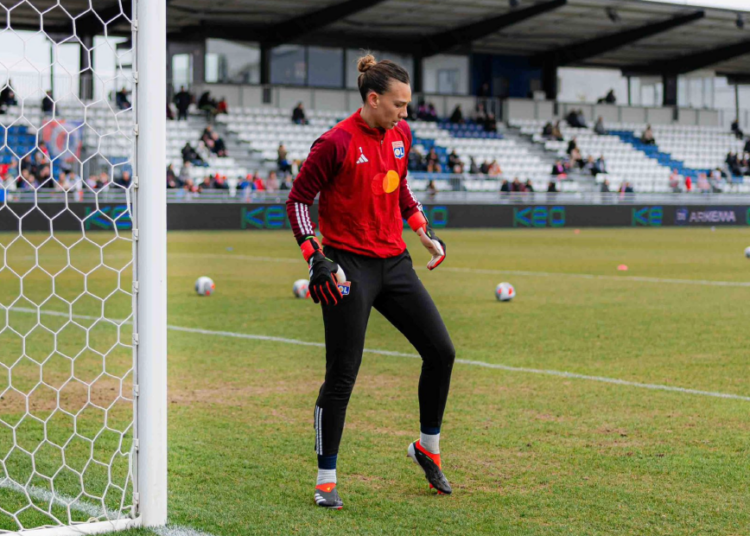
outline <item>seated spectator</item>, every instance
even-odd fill
[[[534,188],[532,184],[531,179],[527,179],[525,183],[524,184],[524,190],[522,191],[532,193],[534,192]]]
[[[258,191],[265,191],[266,187],[265,188],[265,183],[258,172],[256,172],[253,181],[253,190]]]
[[[731,130],[735,135],[737,139],[741,140],[744,138],[744,134],[742,130],[740,128],[738,119],[736,119],[732,122],[731,126]]]
[[[228,114],[228,104],[225,97],[222,97],[217,104],[217,112],[216,110],[217,115],[220,114]]]
[[[566,178],[566,170],[561,160],[558,159],[553,165],[551,175],[558,177],[563,179]]]
[[[737,154],[730,151],[725,159],[725,162],[730,172],[733,176],[740,176],[743,174],[742,171],[740,161]]]
[[[586,159],[583,165],[583,169],[589,172],[592,176],[596,176],[598,173],[598,168],[596,167],[596,163],[592,155],[589,155]]]
[[[603,121],[603,117],[600,116],[597,120],[594,127],[594,132],[599,135],[606,135],[607,131],[604,125]]]
[[[44,116],[52,115],[54,111],[54,101],[52,97],[52,90],[47,90],[43,99],[42,100],[42,112]]]
[[[279,186],[279,190],[283,191],[284,190],[291,190],[292,184],[292,183],[290,179],[290,175],[286,174],[283,174]]]
[[[202,132],[200,140],[204,142],[204,143],[208,141],[212,138],[213,132],[213,128],[210,124],[205,127],[203,132]]]
[[[217,112],[217,104],[215,100],[211,98],[210,91],[205,91],[200,97],[197,104],[197,108],[205,112],[207,120],[211,121],[215,116]]]
[[[291,172],[291,165],[287,159],[288,153],[283,143],[280,143],[277,153],[277,164],[279,172],[284,173]]]
[[[677,169],[673,169],[671,174],[669,178],[669,186],[673,193],[678,193],[681,191],[680,184],[680,176]]]
[[[630,182],[626,181],[622,183],[620,191],[626,194],[630,193],[634,193],[634,190]]]
[[[480,102],[477,105],[475,116],[475,123],[483,125],[486,121],[487,114],[485,108],[484,104]]]
[[[115,183],[125,189],[129,187],[131,183],[131,175],[129,171],[123,169],[121,176],[115,180]]]
[[[547,192],[550,193],[556,193],[558,192],[557,185],[555,181],[551,180],[548,184]]]
[[[604,97],[597,99],[597,103],[615,104],[616,103],[616,99],[613,88],[612,90],[611,88],[608,93]]]
[[[459,174],[463,172],[463,164],[460,158],[457,154],[454,148],[448,156],[448,165],[449,169],[454,170],[455,174],[455,168],[458,167],[460,168]]]
[[[17,102],[14,91],[12,88],[12,82],[9,78],[7,83],[0,92],[0,113],[5,113],[5,111],[8,107],[17,105]]]
[[[576,110],[575,109],[571,109],[565,117],[566,121],[570,127],[579,128],[580,128],[580,125],[578,121],[578,114]]]
[[[192,146],[188,141],[185,145],[181,150],[183,162],[189,162],[194,165],[202,166],[204,164],[204,160]]]
[[[436,122],[438,121],[438,117],[436,109],[433,103],[428,103],[427,106],[427,113],[428,121]]]
[[[692,191],[692,180],[690,176],[686,174],[684,183],[685,185],[685,191],[689,193],[690,192]]]
[[[423,156],[420,151],[416,147],[412,147],[408,154],[408,169],[412,171],[425,171],[426,169]]]
[[[560,122],[556,121],[555,125],[553,127],[551,135],[553,139],[558,140],[556,141],[561,141],[565,140],[561,132],[560,126]]]
[[[302,102],[298,102],[297,106],[293,109],[292,118],[292,122],[299,125],[304,125],[308,124],[305,114],[304,108]]]
[[[480,167],[480,172],[485,175],[489,173],[490,163],[488,160],[484,160]]]
[[[226,157],[227,153],[225,143],[223,139],[219,136],[218,132],[214,132],[212,136],[213,144],[212,151],[219,157]]]
[[[711,187],[707,177],[706,173],[699,173],[698,176],[697,187],[700,192],[704,194],[709,194],[711,191]]]
[[[544,126],[542,130],[542,136],[546,138],[547,139],[551,139],[552,137],[553,127],[552,123],[548,121]]]
[[[610,191],[610,184],[608,179],[605,179],[602,183],[600,187],[600,192],[603,193],[609,193]]]
[[[470,156],[470,160],[469,171],[470,174],[477,174],[480,172],[479,168],[476,163],[473,156]]]
[[[489,166],[488,173],[487,171],[488,176],[492,177],[496,177],[502,175],[502,171],[501,167],[497,161],[493,159]]]
[[[430,150],[426,158],[426,171],[430,173],[442,173],[442,168],[439,161],[439,156],[436,151],[434,147],[430,149]]]
[[[518,177],[515,177],[511,185],[511,192],[517,192],[519,193],[524,191],[524,187]]]
[[[195,185],[194,181],[190,178],[184,183],[183,188],[186,192],[193,193],[199,193],[200,189],[198,185]]]
[[[182,185],[186,185],[187,183],[192,177],[191,171],[192,165],[190,161],[185,161],[180,171],[178,179],[178,183]]]
[[[465,123],[462,112],[460,104],[457,104],[452,113],[449,120],[453,124],[463,124]]]
[[[428,110],[427,105],[424,99],[420,98],[418,102],[417,113],[417,120],[428,121],[429,119]]]
[[[279,191],[279,182],[275,171],[270,171],[266,180],[266,192],[273,193]]]
[[[600,156],[596,161],[595,165],[597,170],[597,174],[600,173],[608,173],[608,169],[606,161],[603,155],[600,155]]]
[[[647,125],[646,129],[643,132],[640,140],[643,144],[648,145],[654,145],[656,144],[652,129],[650,125]]]
[[[500,191],[501,194],[509,194],[511,190],[511,187],[509,181],[504,179],[501,184]]]
[[[226,179],[226,176],[217,173],[213,178],[213,185],[212,185],[214,189],[223,190],[228,190],[229,186]]]
[[[167,168],[166,173],[167,188],[172,189],[179,188],[180,184],[179,180],[173,168],[173,165],[170,163]]]
[[[131,103],[128,99],[128,91],[124,86],[116,95],[116,106],[121,110],[129,109],[131,107]]]
[[[493,113],[488,113],[486,120],[484,124],[484,128],[485,132],[497,132],[497,124],[495,116]]]
[[[726,177],[724,173],[720,168],[715,168],[711,173],[709,181],[710,183],[712,193],[720,193],[724,190],[726,183]]]
[[[566,151],[568,155],[571,155],[574,149],[577,149],[577,138],[573,137],[569,142],[567,147],[567,151]]]
[[[430,179],[426,188],[426,190],[427,194],[430,199],[434,199],[438,191],[434,180]]]
[[[178,114],[177,116],[177,120],[187,120],[187,114],[189,106],[192,101],[192,96],[185,89],[182,85],[179,92],[174,95],[173,101],[177,109]]]

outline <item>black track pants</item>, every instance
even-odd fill
[[[338,453],[348,404],[357,376],[362,359],[366,330],[372,306],[405,335],[423,359],[418,391],[420,410],[420,424],[424,427],[440,427],[448,394],[455,351],[447,330],[434,303],[413,269],[411,257],[406,251],[397,257],[382,259],[366,257],[325,246],[325,255],[340,264],[351,284],[350,293],[335,306],[323,306],[326,347],[326,370],[325,381],[320,390],[315,409],[316,451],[320,456],[331,456]]]

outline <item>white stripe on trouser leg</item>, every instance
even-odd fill
[[[315,448],[316,454],[320,455],[319,451],[318,446],[318,433],[319,427],[318,422],[319,408],[316,404],[315,409],[314,425],[315,433]]]

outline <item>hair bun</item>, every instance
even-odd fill
[[[359,58],[357,67],[359,72],[364,73],[377,64],[374,55],[369,54]]]

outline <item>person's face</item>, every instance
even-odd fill
[[[408,115],[407,111],[407,107],[411,100],[411,90],[409,84],[392,79],[387,91],[381,95],[371,91],[368,97],[368,103],[373,110],[373,116],[378,126],[386,130],[393,129],[399,121],[406,119]]]

